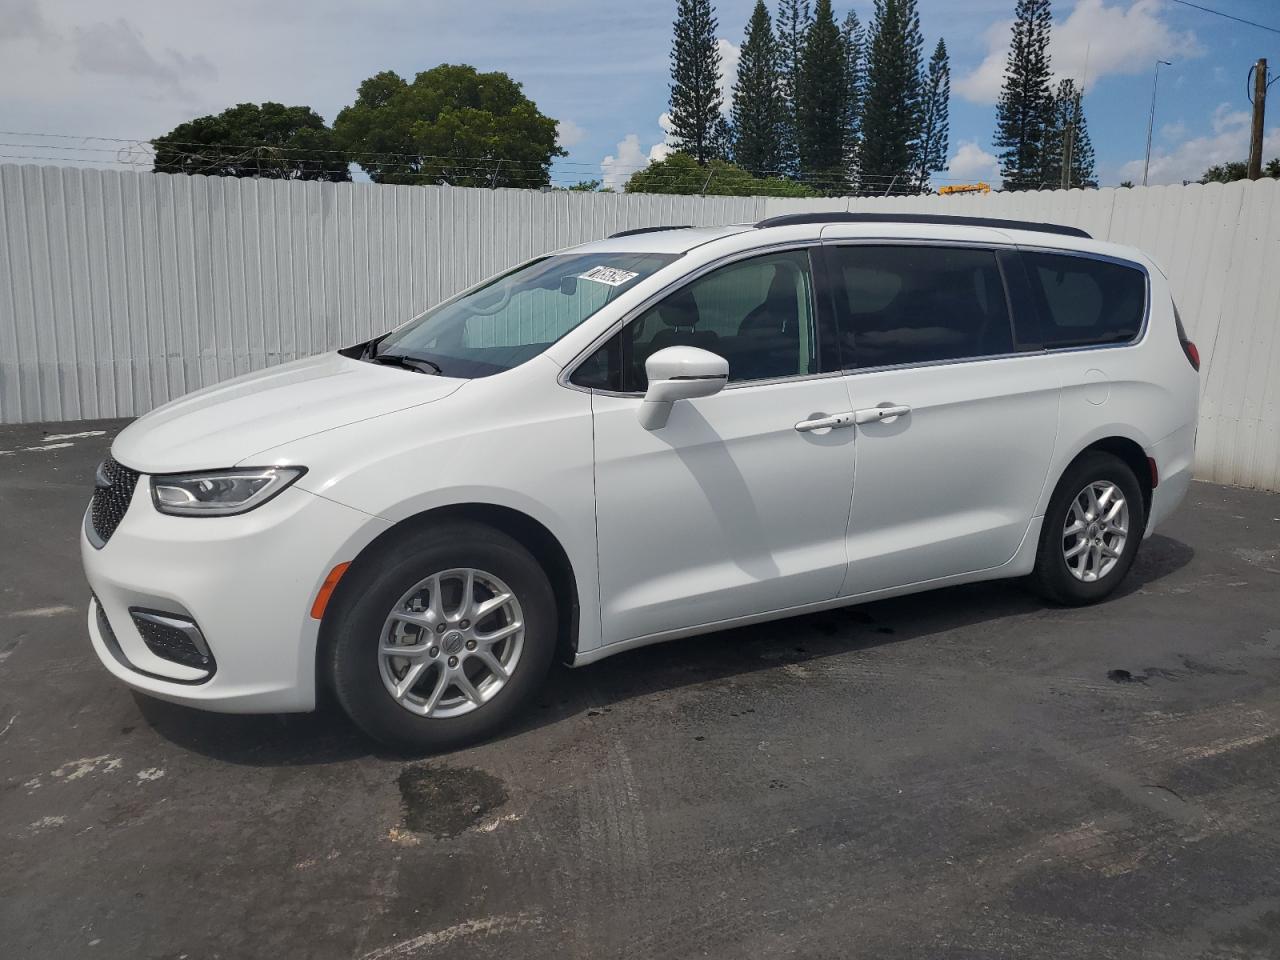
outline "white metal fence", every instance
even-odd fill
[[[966,213],[1068,223],[1147,251],[1168,270],[1187,326],[1201,348],[1203,398],[1198,471],[1203,478],[1280,490],[1280,332],[1280,183],[1268,180],[1221,185],[938,197],[810,200],[676,197],[289,182],[144,174],[88,169],[0,165],[0,423],[35,422],[136,415],[178,395],[231,376],[366,338],[411,316],[468,285],[535,254],[646,224],[725,224],[803,210],[868,210]]]

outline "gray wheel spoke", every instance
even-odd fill
[[[488,615],[499,609],[512,599],[510,594],[499,594],[475,606],[473,613],[473,619],[477,622],[483,621]]]
[[[429,611],[419,611],[397,610],[390,613],[390,618],[407,624],[421,627],[428,630],[432,628],[434,621]]]
[[[395,695],[396,700],[403,700],[423,673],[427,666],[426,661],[420,660],[410,665],[403,677],[396,686]]]
[[[448,676],[446,670],[442,669],[438,671],[438,676],[431,692],[425,700],[424,703],[425,712],[429,715],[434,711],[448,685]]]
[[[475,638],[479,643],[490,644],[495,643],[508,637],[518,632],[523,629],[523,623],[518,621],[504,625],[490,632],[484,633],[476,633]]]
[[[1089,542],[1082,538],[1073,546],[1064,552],[1065,559],[1071,559],[1086,551],[1089,546]]]
[[[458,671],[453,678],[453,682],[471,703],[478,706],[481,702],[481,698],[479,692],[469,678],[462,671]]]
[[[479,650],[474,655],[485,664],[496,679],[504,682],[508,677],[507,672],[496,656],[491,652],[487,650]]]
[[[1075,520],[1075,522],[1068,526],[1064,531],[1064,537],[1078,534],[1087,528],[1087,524],[1081,520]]]
[[[473,614],[474,600],[474,589],[475,579],[473,570],[468,569],[463,576],[462,589],[459,607],[454,619],[475,618]]]
[[[380,653],[385,656],[401,657],[412,660],[424,657],[427,653],[431,645],[430,639],[426,639],[422,642],[413,644],[403,645],[392,642],[384,642],[380,647]]]
[[[440,623],[444,618],[443,604],[441,592],[441,581],[438,574],[429,579],[426,583],[430,596],[430,603],[428,609],[431,623]]]

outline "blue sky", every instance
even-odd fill
[[[663,150],[673,0],[637,0],[627,5],[584,0],[438,2],[317,0],[263,4],[240,0],[198,5],[129,0],[0,0],[0,130],[62,137],[0,135],[0,163],[16,156],[107,162],[139,158],[128,146],[83,137],[146,138],[163,133],[179,122],[244,100],[310,104],[328,120],[350,101],[361,79],[388,67],[408,76],[442,62],[464,62],[512,74],[546,114],[558,118],[569,157],[555,165],[556,183],[603,177],[616,184]],[[1175,61],[1162,71],[1150,182],[1193,180],[1210,164],[1244,157],[1248,140],[1246,73],[1256,57],[1267,56],[1280,71],[1280,36],[1203,13],[1168,0],[1055,0],[1054,67],[1086,83],[1086,109],[1103,185],[1141,179],[1154,60]],[[990,140],[1013,0],[919,0],[927,53],[942,35],[952,56],[951,168],[942,179],[996,178]],[[721,0],[716,4],[725,61],[731,66],[754,0]],[[1203,0],[1203,5],[1280,27],[1278,0]],[[1268,157],[1280,153],[1280,101],[1277,95],[1267,138]],[[873,0],[836,3],[838,17],[851,8],[869,22]]]

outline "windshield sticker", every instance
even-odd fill
[[[582,274],[578,275],[578,279],[590,280],[613,287],[617,287],[627,283],[638,276],[638,273],[604,266],[597,266]]]

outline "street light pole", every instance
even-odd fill
[[[1149,117],[1148,132],[1146,148],[1146,155],[1142,185],[1147,186],[1149,168],[1152,146],[1153,132],[1159,71],[1160,65],[1172,65],[1171,61],[1158,60],[1155,64],[1150,112]]]

